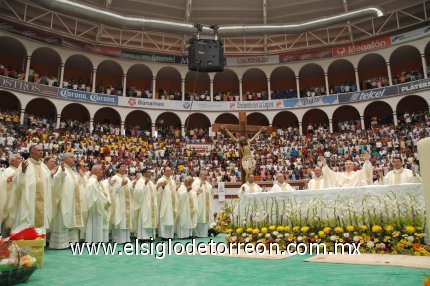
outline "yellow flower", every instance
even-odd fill
[[[392,234],[393,237],[395,238],[399,236],[400,234],[400,232],[398,231],[394,231]]]
[[[284,231],[286,232],[290,231],[291,227],[290,229],[290,226],[284,226]]]
[[[251,233],[253,232],[253,229],[252,228],[248,228],[247,227],[246,232]]]
[[[240,235],[241,233],[242,235],[243,229],[241,228],[237,228],[236,230],[236,234]]]
[[[423,238],[424,236],[424,234],[422,233],[415,233],[414,235],[418,238]]]
[[[253,229],[253,234],[257,234],[261,231],[257,228]]]
[[[300,229],[299,226],[295,226],[294,228],[293,226],[293,231],[296,232]]]
[[[372,232],[377,233],[381,232],[382,231],[382,227],[378,225],[374,225],[373,227],[372,225]]]
[[[412,226],[406,226],[405,229],[406,232],[409,233],[414,233],[415,232],[415,228]]]
[[[365,225],[360,225],[360,230],[365,231],[369,228]]]
[[[348,225],[346,228],[347,231],[352,232],[355,230],[355,227],[351,225]]]
[[[379,242],[379,239],[378,238],[374,238],[374,242],[377,243]]]
[[[419,231],[423,230],[423,227],[416,227],[416,230]]]
[[[393,228],[391,225],[387,225],[386,227],[385,225],[385,231],[388,232],[392,232]]]
[[[306,233],[309,229],[309,227],[305,226],[304,225],[301,229],[302,232]]]
[[[272,231],[274,231],[276,229],[274,225],[270,225],[272,226],[269,226],[269,230]]]
[[[282,226],[278,226],[277,229],[278,232],[283,232],[284,231],[284,227]]]
[[[322,231],[318,231],[318,235],[323,238],[326,236],[324,232]]]
[[[328,234],[331,230],[331,228],[329,227],[325,227],[323,230],[324,233]]]
[[[337,227],[333,230],[337,233],[342,233],[343,232],[343,228],[341,227]]]
[[[234,231],[232,229],[228,229],[227,228],[226,233],[232,233]]]
[[[261,233],[266,234],[268,231],[269,230],[265,227],[264,226],[261,230]]]

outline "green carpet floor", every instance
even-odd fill
[[[346,265],[303,262],[309,256],[296,256],[281,260],[270,260],[205,256],[169,256],[162,260],[158,260],[151,256],[91,256],[87,255],[79,256],[73,256],[69,250],[46,250],[44,258],[44,267],[34,273],[27,283],[29,285],[55,286],[60,285],[77,285],[81,286],[92,285],[195,285],[203,286],[214,285],[318,285],[423,285],[422,281],[430,274],[429,270],[381,266]],[[223,237],[218,237],[217,241],[223,241]]]

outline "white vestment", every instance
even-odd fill
[[[22,186],[19,181],[20,177],[19,172],[21,172],[20,168],[18,169],[12,166],[10,166],[3,171],[6,178],[12,177],[12,181],[7,183],[7,200],[4,211],[4,217],[3,229],[7,229],[10,230],[13,226],[16,220],[17,208],[17,204],[21,198],[19,196],[22,192],[17,188],[21,188]]]
[[[158,205],[156,185],[150,180],[145,185],[145,178],[141,178],[135,183],[134,194],[134,214],[136,223],[134,225],[136,233],[138,239],[143,239],[147,240],[151,238],[156,239],[155,233],[157,226],[159,217],[158,210]]]
[[[251,184],[247,182],[248,183],[243,184],[240,188],[238,194],[239,198],[243,195],[241,194],[256,193],[261,193],[262,191],[261,187],[258,184],[254,183]]]
[[[111,218],[112,232],[112,241],[114,242],[121,243],[130,242],[130,232],[133,228],[133,219],[132,194],[131,181],[124,175],[116,174],[110,179],[115,181],[114,185],[110,186],[110,190],[112,206]],[[123,179],[127,180],[127,184],[122,186]]]
[[[87,197],[86,198],[88,211],[88,217],[85,241],[94,243],[97,242],[109,242],[109,236],[106,240],[105,226],[107,221],[107,224],[109,220],[110,208],[111,204],[110,197],[109,193],[102,183],[98,181],[96,176],[93,175],[88,179],[85,193]]]
[[[176,233],[178,238],[187,238],[192,236],[193,230],[197,224],[197,219],[198,201],[197,194],[192,189],[188,192],[186,187],[183,183],[177,191],[178,203],[178,209],[176,225]]]
[[[196,237],[208,237],[208,232],[209,226],[214,222],[213,213],[214,215],[213,204],[213,197],[214,197],[212,185],[206,181],[203,182],[200,178],[193,180],[192,189],[197,195],[198,200],[197,217],[197,225],[195,228],[194,233]],[[203,191],[199,194],[198,192],[199,190]]]
[[[277,182],[278,183],[275,183],[271,189],[271,192],[281,192],[292,191],[296,191],[291,185],[286,182],[281,183]]]
[[[63,172],[60,167],[54,177],[54,183],[53,192],[57,193],[53,196],[59,201],[55,201],[55,205],[59,207],[52,221],[50,241],[49,248],[60,249],[68,248],[70,243],[74,243],[79,242],[79,229],[83,226],[81,190],[81,176],[72,170],[70,166],[66,164]]]
[[[19,199],[17,208],[16,219],[12,231],[29,227],[34,227],[44,229],[48,228],[51,222],[52,216],[51,173],[47,166],[40,161],[36,161],[31,158],[28,161],[28,166],[26,172],[19,174],[21,187],[17,188],[23,192],[18,195]]]
[[[376,182],[377,184],[386,185],[393,185],[409,183],[421,183],[421,179],[419,175],[414,176],[412,171],[408,169],[402,168],[400,169],[394,169],[386,174],[382,180],[381,179]]]
[[[315,177],[309,181],[308,185],[308,189],[311,190],[316,190],[333,187],[324,177],[322,174],[319,178]]]
[[[4,173],[4,172],[0,170],[0,231],[3,236],[2,227],[3,221],[6,219],[7,215],[7,203],[8,199],[7,190],[8,190],[7,177]]]
[[[357,171],[345,172],[334,172],[326,165],[322,168],[322,172],[324,177],[328,180],[329,184],[333,184],[333,186],[338,187],[363,186],[368,185],[372,185],[373,181],[373,166],[368,159],[363,165],[362,169]]]
[[[164,188],[160,187],[158,190],[158,195],[159,213],[160,217],[159,222],[159,237],[164,238],[174,238],[174,227],[176,218],[177,206],[178,206],[176,190],[176,184],[173,180],[172,177],[168,178],[164,176],[157,181],[157,185],[161,182],[168,181],[168,184]]]

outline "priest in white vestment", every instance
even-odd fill
[[[308,185],[308,189],[311,190],[318,190],[332,187],[332,186],[325,178],[322,174],[322,171],[320,167],[316,166],[314,169],[314,177],[309,181]]]
[[[130,242],[130,233],[133,228],[133,207],[131,181],[126,175],[127,171],[125,164],[119,164],[118,173],[111,178],[109,182],[112,206],[111,215],[112,241],[118,243],[123,243]]]
[[[276,177],[277,179],[277,181],[273,186],[271,190],[271,192],[282,192],[291,191],[295,191],[295,189],[289,184],[284,180],[284,174],[280,173],[278,173]]]
[[[355,171],[353,169],[354,166],[352,161],[348,160],[345,163],[345,172],[334,172],[328,167],[326,162],[326,158],[321,156],[320,159],[323,165],[322,170],[323,176],[328,180],[329,184],[333,184],[334,187],[341,187],[362,186],[369,185],[373,184],[373,167],[369,159],[369,155],[366,151],[363,156],[363,160],[365,161],[361,170]]]
[[[254,175],[249,175],[248,178],[247,182],[240,187],[238,194],[239,198],[244,194],[253,193],[261,193],[262,191],[261,187],[258,184],[254,183]]]
[[[16,219],[16,215],[17,209],[16,204],[20,199],[17,195],[22,192],[17,188],[20,187],[19,180],[21,171],[20,165],[22,162],[22,158],[20,154],[16,153],[9,156],[9,167],[4,170],[3,173],[7,179],[7,187],[6,185],[7,196],[6,194],[7,199],[4,211],[3,221],[2,228],[2,234],[4,237],[9,235],[14,223]],[[1,199],[0,202],[1,205]]]
[[[157,182],[158,199],[159,209],[159,223],[158,234],[160,238],[167,239],[175,237],[174,236],[176,215],[178,202],[177,203],[176,184],[172,177],[172,171],[170,167],[166,167],[164,174]]]
[[[192,186],[193,182],[193,178],[191,176],[187,176],[184,180],[183,184],[179,188],[177,192],[178,202],[178,209],[176,225],[176,234],[178,238],[189,238],[193,236],[193,231],[196,228],[198,220],[197,214],[199,205],[198,195]]]
[[[4,173],[4,171],[0,170],[0,232],[3,237],[5,234],[3,222],[6,219],[7,215],[7,211],[6,213],[7,207],[7,203],[8,199],[7,192],[8,187],[7,186],[7,177]]]
[[[143,177],[139,178],[133,182],[134,194],[135,226],[136,235],[137,239],[146,240],[155,239],[159,216],[158,212],[158,208],[157,191],[156,186],[151,180],[151,170],[146,168],[142,170]]]
[[[86,235],[86,226],[88,219],[88,211],[87,200],[86,187],[89,177],[90,173],[87,177],[87,175],[85,171],[86,166],[83,162],[79,162],[78,165],[77,169],[78,173],[80,176],[80,180],[79,180],[81,188],[81,205],[83,224],[81,228],[79,230],[80,236],[80,240],[84,242]]]
[[[395,185],[409,183],[421,183],[421,179],[419,175],[415,174],[411,170],[403,168],[402,161],[400,157],[395,157],[392,162],[393,164],[393,171],[388,172],[384,177],[382,171],[378,172],[378,180],[374,184],[387,185]]]
[[[111,204],[108,190],[103,187],[102,182],[104,176],[102,166],[100,165],[94,165],[92,169],[92,174],[88,180],[85,191],[88,210],[88,217],[85,241],[90,243],[103,242],[108,242],[110,238],[107,231],[107,238],[105,230],[104,232],[105,225],[109,220],[109,211]]]
[[[54,177],[54,185],[56,185],[53,191],[57,192],[54,197],[58,200],[56,204],[58,208],[56,215],[52,220],[51,233],[49,247],[55,249],[64,249],[69,247],[71,243],[75,243],[79,242],[79,228],[83,227],[82,206],[82,202],[81,195],[82,193],[80,180],[82,180],[81,175],[77,173],[72,169],[75,165],[74,153],[67,152],[63,156],[63,162]]]
[[[21,190],[21,194],[18,195],[20,199],[17,203],[17,208],[16,219],[13,227],[12,232],[29,227],[34,227],[39,228],[43,233],[49,227],[52,217],[52,205],[51,182],[51,173],[47,166],[42,161],[43,149],[42,145],[35,145],[30,148],[30,158],[22,163],[22,171],[19,189]]]
[[[197,217],[197,225],[194,230],[194,236],[199,237],[207,237],[208,235],[209,226],[214,222],[214,218],[213,201],[214,193],[212,185],[206,180],[207,172],[203,170],[199,173],[199,178],[195,179],[192,185],[192,189],[197,195],[198,200]]]

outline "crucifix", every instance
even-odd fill
[[[214,123],[212,126],[212,132],[226,132],[229,137],[233,139],[237,143],[239,143],[240,148],[241,178],[243,184],[247,181],[249,175],[253,175],[255,168],[255,161],[253,157],[251,152],[250,145],[261,133],[266,132],[271,132],[272,128],[267,126],[247,125],[247,119],[246,112],[239,112],[239,125],[231,124],[226,124]],[[255,134],[251,139],[248,139],[247,135],[250,134]],[[241,133],[239,138],[231,133]]]

